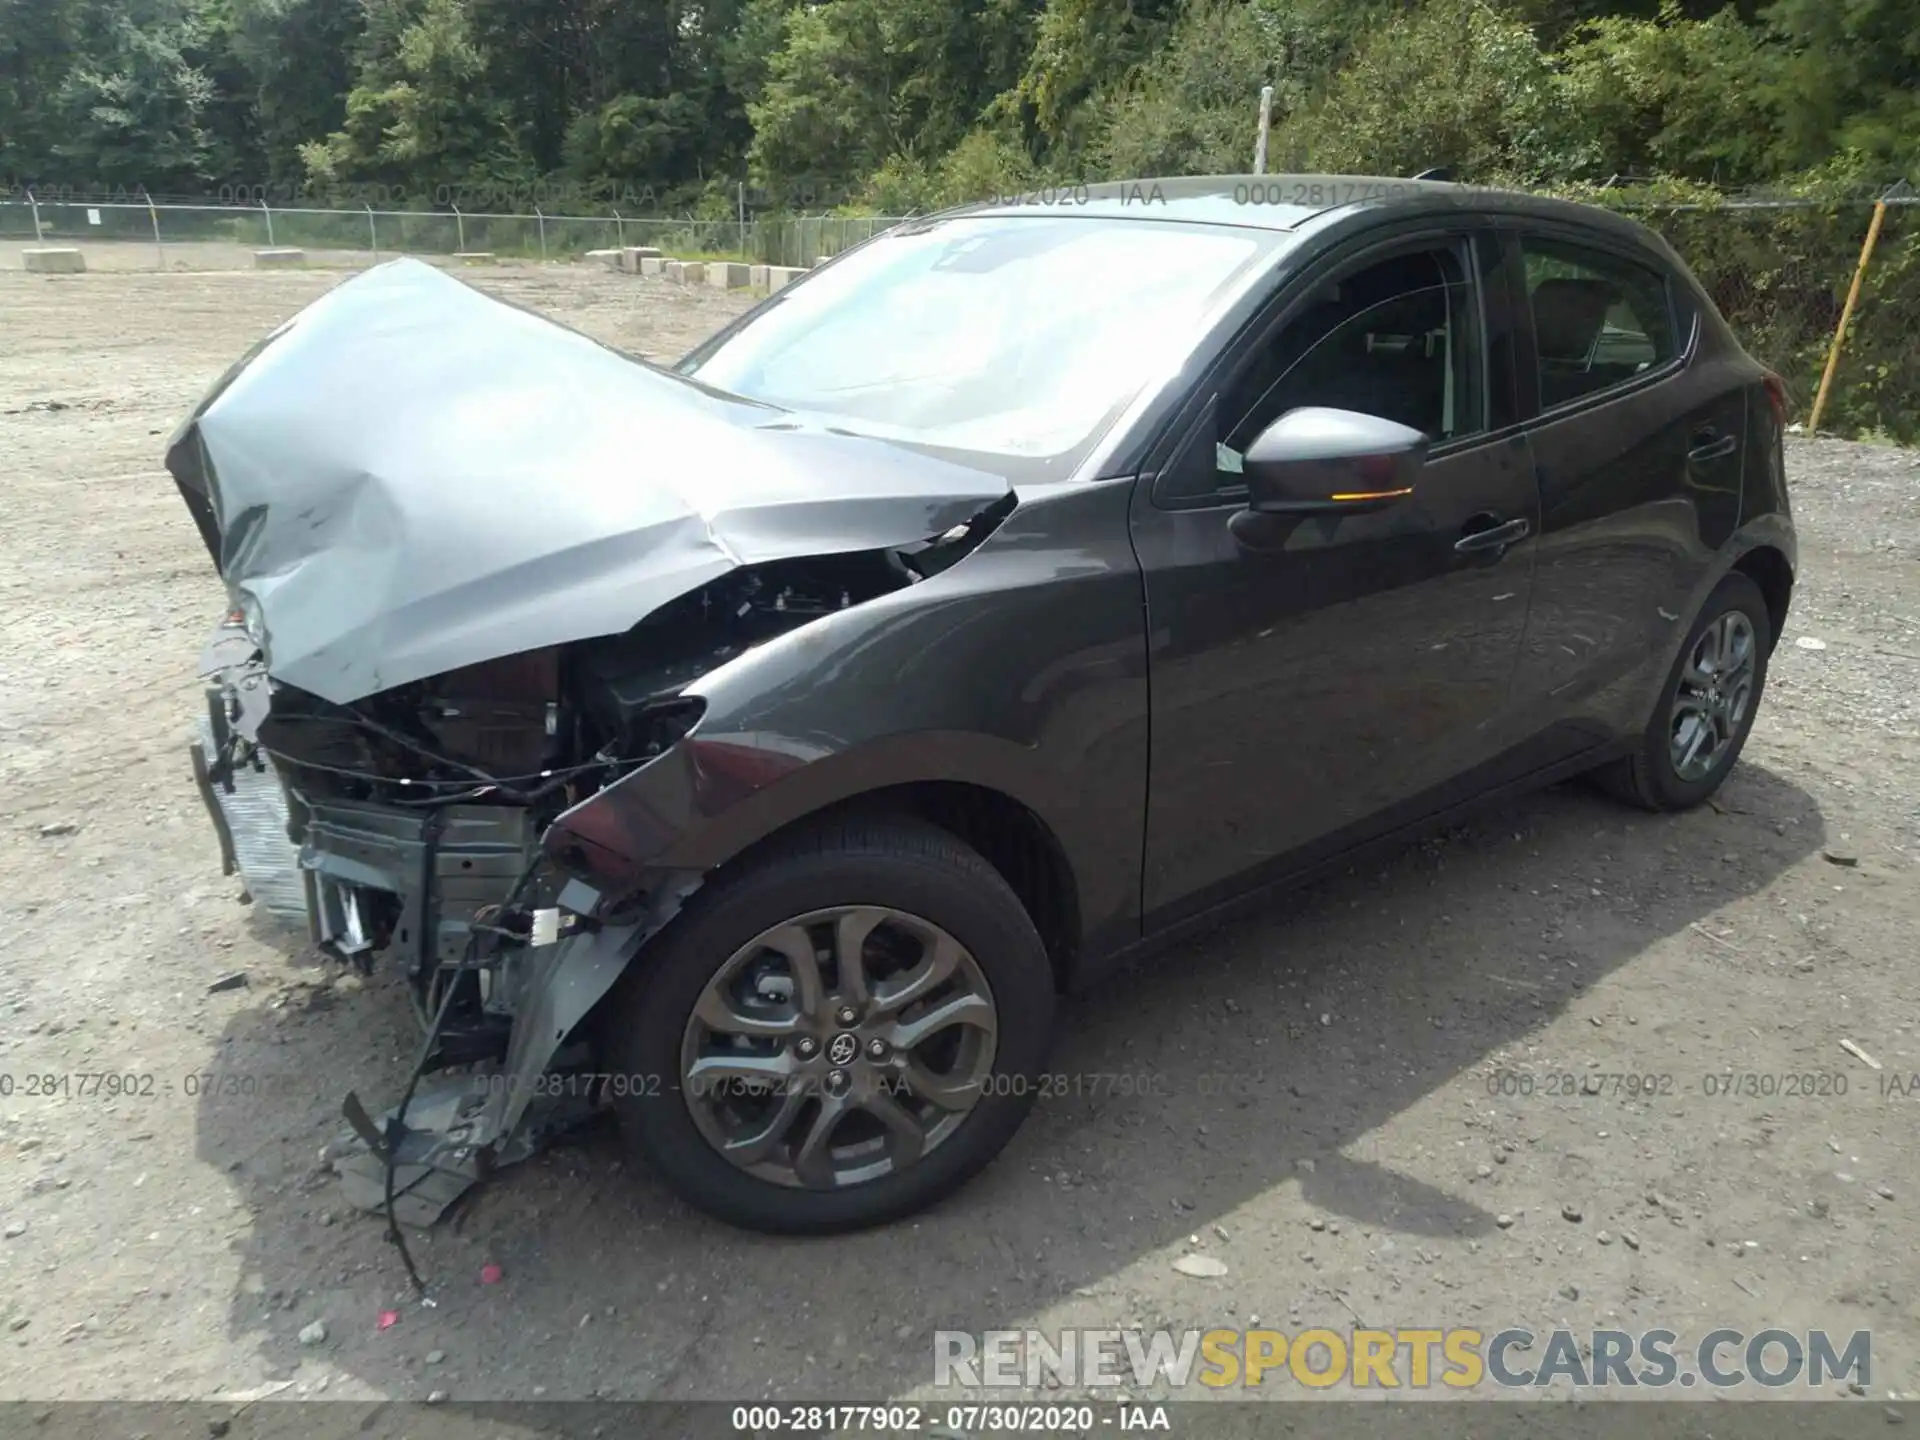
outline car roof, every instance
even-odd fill
[[[1552,197],[1430,179],[1355,175],[1303,174],[1244,174],[1145,178],[1042,186],[1018,193],[1001,194],[926,218],[1051,216],[1151,220],[1293,232],[1337,211],[1366,210],[1378,216],[1454,212],[1563,221],[1664,251],[1664,245],[1642,225],[1617,213]]]

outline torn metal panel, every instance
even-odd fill
[[[459,1195],[494,1169],[529,1157],[557,1133],[582,1122],[592,1114],[595,1085],[541,1083],[565,1041],[620,975],[655,921],[642,925],[611,926],[519,951],[503,967],[500,983],[516,1016],[504,1065],[423,1085],[408,1107],[396,1156],[394,1215],[402,1224],[430,1225]],[[335,1163],[348,1202],[365,1209],[385,1208],[385,1157],[362,1140],[353,1139]],[[596,896],[577,883],[561,898],[590,909]],[[383,1135],[392,1117],[391,1111],[378,1122]]]
[[[339,704],[497,657],[624,631],[669,601],[743,565],[915,544],[963,523],[1010,492],[1005,478],[719,392],[649,366],[552,322],[486,296],[425,263],[400,259],[345,282],[292,319],[225,375],[171,440],[167,464],[277,680]]]
[[[618,978],[650,929],[637,925],[608,926],[596,932],[569,937],[555,945],[525,949],[511,963],[521,973],[510,975],[502,982],[515,988],[515,1021],[503,1070],[480,1115],[481,1130],[488,1135],[508,1136],[516,1134],[560,1045]]]
[[[491,1097],[499,1092],[500,1076],[485,1074],[447,1076],[421,1085],[409,1104],[395,1164],[393,1219],[418,1229],[432,1225],[457,1198],[497,1168],[520,1162],[540,1150],[553,1136],[585,1122],[594,1110],[584,1091],[545,1095],[514,1133],[504,1136],[485,1127],[483,1114]],[[346,1202],[362,1209],[380,1211],[386,1209],[386,1157],[355,1136],[344,1139],[333,1163]],[[383,1135],[393,1118],[390,1110],[377,1122]]]

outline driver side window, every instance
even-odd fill
[[[1482,383],[1482,339],[1464,243],[1402,252],[1331,279],[1255,354],[1219,400],[1215,459],[1217,488],[1237,487],[1244,453],[1261,431],[1287,411],[1308,406],[1337,408],[1387,418],[1420,430],[1436,444],[1480,432],[1486,425]]]

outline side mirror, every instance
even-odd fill
[[[1384,418],[1342,409],[1306,407],[1288,411],[1263,430],[1244,455],[1243,469],[1249,492],[1249,510],[1260,514],[1295,515],[1350,513],[1386,508],[1412,494],[1428,448],[1427,437],[1417,430]]]

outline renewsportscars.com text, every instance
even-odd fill
[[[1555,1386],[1649,1389],[1817,1388],[1837,1381],[1871,1385],[1871,1332],[1858,1331],[1839,1338],[1822,1331],[1715,1329],[1690,1342],[1670,1330],[1498,1330],[1435,1327],[1398,1329],[1188,1330],[937,1331],[933,1337],[936,1386],[1035,1388],[1045,1383],[1076,1387],[1171,1385],[1215,1388],[1294,1384],[1311,1389],[1545,1388]]]

